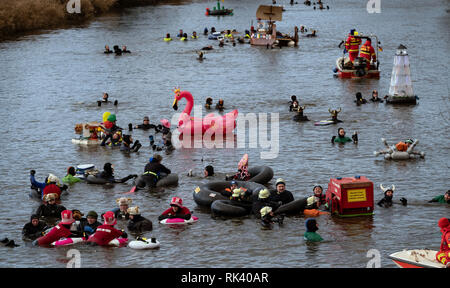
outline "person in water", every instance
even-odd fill
[[[65,191],[68,187],[68,186],[64,184],[62,187],[60,184],[60,182],[58,177],[50,173],[48,177],[47,178],[47,182],[45,187],[43,191],[43,197],[48,194],[56,194],[56,199],[59,200],[62,193],[62,191]]]
[[[231,176],[226,176],[226,180],[232,180],[230,179],[242,181],[247,181],[252,178],[251,177],[250,173],[248,171],[248,154],[244,154],[238,164],[238,171],[235,175]]]
[[[450,204],[450,190],[446,190],[448,191],[443,195],[440,195],[433,198],[432,200],[428,201],[428,203],[432,203],[434,202],[441,203],[445,203]]]
[[[327,205],[326,196],[323,192],[323,188],[319,184],[315,184],[313,188],[313,192],[314,194],[313,196],[317,197],[319,200],[319,206],[323,205]]]
[[[177,35],[178,39],[179,38],[183,37],[184,34],[182,29],[180,29],[178,34]]]
[[[188,208],[182,206],[182,199],[178,197],[173,197],[171,200],[170,205],[171,207],[164,211],[158,218],[159,221],[166,219],[179,218],[183,219],[188,220],[191,218],[191,213]]]
[[[119,230],[113,227],[118,223],[112,211],[107,211],[103,216],[104,221],[103,225],[98,226],[96,232],[92,236],[88,237],[90,238],[86,241],[95,245],[105,246],[109,245],[110,241],[120,237],[121,238],[128,238],[127,233]]]
[[[378,92],[377,90],[373,90],[372,92],[372,96],[370,100],[370,101],[374,102],[378,102],[383,103],[383,100],[382,99],[378,97]]]
[[[114,175],[114,165],[108,162],[104,164],[103,171],[95,176],[98,178],[101,178],[106,180],[111,183],[124,183],[130,179],[135,178],[138,176],[135,174],[131,174],[121,179],[116,179]]]
[[[206,46],[201,49],[202,50],[213,50],[214,49],[212,45],[208,45],[210,46]]]
[[[336,124],[342,122],[344,122],[338,119],[337,118],[338,114],[341,112],[341,108],[338,109],[340,110],[333,110],[329,109],[329,113],[331,114],[332,118],[330,120],[334,122],[334,124]]]
[[[353,143],[357,144],[358,140],[357,132],[355,131],[351,138],[345,136],[346,132],[345,132],[344,128],[338,128],[338,136],[333,136],[331,140],[331,143],[337,143],[344,144],[348,142],[352,142],[353,140]]]
[[[213,99],[209,97],[206,99],[205,108],[207,109],[211,109],[211,105],[213,104]]]
[[[112,49],[111,51],[108,45],[105,45],[105,49],[104,54],[109,54],[113,53]]]
[[[356,94],[356,98],[355,102],[358,106],[362,104],[366,104],[367,102],[367,100],[363,98],[362,99],[362,95],[361,92],[357,92]]]
[[[290,202],[294,201],[294,199],[293,195],[290,191],[286,190],[286,185],[284,179],[280,178],[278,178],[275,184],[276,188],[276,190],[275,191],[271,191],[270,200],[276,202],[280,202],[280,200],[282,204],[286,204]]]
[[[146,185],[152,187],[156,187],[156,183],[163,177],[171,173],[171,170],[164,166],[161,162],[163,158],[163,157],[158,154],[155,154],[154,156],[150,158],[144,169],[144,172],[142,177]]]
[[[409,139],[407,140],[398,142],[395,146],[395,148],[397,151],[406,152],[410,146],[411,145],[415,142],[414,141],[413,139]]]
[[[191,38],[194,39],[198,39],[198,37],[196,31],[193,31]]]
[[[226,197],[231,197],[234,190],[238,188],[237,182],[234,180],[230,182],[230,186],[229,188],[225,188],[223,192],[221,192],[222,195]]]
[[[151,129],[156,129],[156,125],[152,124],[150,124],[150,121],[148,116],[145,116],[143,119],[143,123],[137,125],[133,128],[146,130]]]
[[[205,27],[203,33],[203,35],[208,35],[208,31],[209,32],[207,28],[208,27]]]
[[[35,178],[36,171],[34,170],[30,170],[30,177],[31,189],[35,190],[37,194],[38,194],[40,198],[43,198],[43,191],[45,188],[47,181],[48,177],[46,178],[44,182],[38,182]]]
[[[304,234],[304,240],[311,242],[318,242],[323,241],[323,238],[317,233],[315,232],[320,229],[319,228],[317,222],[315,218],[308,218],[305,222],[306,231]]]
[[[58,204],[56,204],[56,198],[55,194],[47,194],[44,198],[44,204],[41,204],[37,209],[35,213],[39,218],[59,218],[62,212],[63,211],[67,209],[63,206]]]
[[[283,224],[284,216],[282,215],[275,216],[274,212],[272,211],[272,207],[268,206],[264,206],[260,211],[261,219],[261,224],[263,228],[268,229],[272,229],[274,223],[277,222],[280,226]]]
[[[320,206],[320,198],[319,198],[315,196],[311,196],[306,199],[306,204],[305,209],[318,209]]]
[[[121,220],[129,220],[129,216],[128,209],[132,202],[132,200],[131,198],[121,197],[122,198],[116,199],[116,202],[119,207],[112,210],[111,210],[114,214],[115,218]]]
[[[188,41],[188,37],[187,33],[184,33],[182,37],[181,36],[180,41]]]
[[[275,202],[270,200],[270,193],[268,189],[263,189],[258,193],[258,197],[252,204],[252,210],[255,215],[257,218],[261,218],[261,216],[260,212],[262,208],[266,206],[270,206],[274,212],[282,205],[281,201],[279,202]]]
[[[444,265],[445,265],[446,268],[450,268],[450,219],[443,217],[438,221],[438,225],[442,234],[441,242],[440,251],[436,253],[436,260]]]
[[[134,141],[131,135],[123,135],[123,139],[122,144],[120,148],[121,151],[130,152],[138,152],[138,151],[142,146],[142,145],[139,141],[139,140]],[[133,146],[130,145],[133,144]]]
[[[250,213],[252,209],[252,192],[242,187],[243,188],[238,188],[234,189],[230,197],[230,204],[234,206],[238,206],[243,208],[247,210],[248,213]]]
[[[116,46],[113,46],[114,52],[116,55],[122,55],[122,50],[120,49],[118,45],[114,45]]]
[[[76,220],[74,220],[72,215],[72,211],[68,210],[61,211],[60,217],[62,220],[46,234],[40,237],[33,242],[33,245],[46,246],[50,245],[50,244],[63,238],[70,238],[74,236],[79,236],[77,235],[73,235],[70,230],[72,223]]]
[[[94,211],[89,211],[87,214],[86,221],[82,223],[82,231],[88,236],[89,236],[95,233],[97,228],[101,225],[101,223],[97,221],[98,217],[98,214]]]
[[[107,119],[107,121],[105,121],[101,127],[102,127],[106,136],[102,141],[100,145],[103,146],[105,146],[108,139],[113,137],[114,134],[118,131],[122,130],[123,129],[116,125],[116,120],[117,122],[116,115],[114,114],[110,114]]]
[[[61,179],[63,183],[71,185],[75,183],[83,181],[80,178],[76,177],[75,178],[76,172],[75,167],[71,166],[67,168],[67,175]]]
[[[109,94],[105,92],[104,92],[102,96],[102,100],[101,101],[105,103],[110,101],[108,100],[109,98]]]
[[[72,212],[73,219],[75,220],[72,224],[70,228],[70,230],[72,234],[78,236],[76,237],[81,237],[85,235],[83,231],[83,227],[85,222],[86,224],[87,220],[88,219],[81,217],[85,215],[78,209],[73,209]]]
[[[205,167],[204,171],[204,175],[205,179],[207,177],[214,176],[214,167],[210,165],[209,165]]]
[[[149,220],[141,216],[141,213],[138,206],[134,207],[132,207],[128,208],[129,218],[130,219],[127,226],[128,230],[133,233],[141,233],[145,231],[151,231],[152,229],[152,222]]]
[[[131,53],[131,51],[126,49],[128,48],[124,45],[123,47],[122,45],[122,53]]]
[[[164,39],[165,42],[173,41],[172,40],[170,33],[167,33],[165,38]]]
[[[384,192],[384,197],[379,201],[378,201],[377,205],[381,207],[388,208],[392,206],[393,206],[394,203],[397,204],[397,203],[393,202],[393,196],[395,189],[395,185],[391,185],[393,186],[391,187],[384,188],[381,183],[380,186],[380,187]],[[400,201],[403,206],[407,206],[407,199],[403,198],[400,198]]]
[[[317,37],[316,32],[316,30],[312,30],[312,33],[311,34],[307,34],[306,37]]]
[[[32,214],[34,215],[31,215],[30,222],[26,223],[23,228],[22,230],[22,234],[23,240],[28,241],[33,241],[40,237],[44,235],[44,231],[49,228],[45,222],[44,221],[40,221],[40,217],[36,214]]]
[[[299,103],[297,99],[296,95],[292,95],[291,97],[291,101],[289,102],[290,104],[289,111],[293,111],[299,107]]]

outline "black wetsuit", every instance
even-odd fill
[[[152,229],[152,222],[149,220],[145,218],[140,215],[134,215],[133,217],[128,223],[127,227],[130,232],[140,233],[146,231],[151,231]]]
[[[42,233],[43,232],[48,228],[49,228],[45,222],[41,221],[40,220],[37,226],[35,226],[30,222],[26,224],[25,225],[22,230],[22,235],[24,240],[28,240],[31,241],[35,240],[40,237],[43,236]]]
[[[274,202],[278,202],[280,201],[283,203],[281,204],[286,204],[290,202],[294,201],[294,199],[293,195],[290,191],[286,190],[285,189],[282,193],[278,193],[275,189],[275,191],[271,191],[271,195],[270,195],[269,199]]]
[[[275,202],[268,199],[270,198],[263,199],[259,198],[253,202],[252,207],[252,211],[254,215],[258,218],[262,218],[261,217],[260,211],[263,207],[268,206],[272,207],[272,211],[276,211],[281,204],[281,202]]]
[[[155,129],[156,132],[156,128],[157,126],[153,124],[148,123],[150,124],[140,124],[135,127],[138,129],[142,129],[146,130],[151,129]]]
[[[145,186],[152,187],[156,187],[156,182],[160,179],[161,173],[168,174],[172,173],[170,172],[172,171],[160,163],[156,162],[149,162],[145,167],[144,171],[145,171],[141,178],[139,179],[143,180],[138,182],[136,187],[140,188],[144,188]]]
[[[36,211],[35,215],[36,213],[41,219],[41,217],[45,217],[56,218],[61,219],[61,213],[66,209],[64,206],[56,204],[41,204]]]

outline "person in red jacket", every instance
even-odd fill
[[[89,238],[87,242],[91,244],[94,243],[101,246],[105,246],[109,245],[110,241],[117,238],[121,237],[123,238],[127,238],[127,233],[116,229],[114,227],[117,223],[113,212],[108,210],[103,216],[104,220],[104,224],[97,227],[96,232],[91,236]]]
[[[365,43],[361,46],[360,51],[360,56],[366,59],[367,59],[367,68],[370,69],[370,62],[375,63],[376,61],[376,54],[374,49],[371,44],[371,40],[372,39],[368,38]]]
[[[437,252],[436,257],[437,261],[438,261],[443,264],[448,268],[450,268],[450,219],[446,218],[441,218],[438,222],[438,226],[440,227],[442,234],[442,238],[440,250],[441,251]]]
[[[47,246],[54,242],[59,240],[62,238],[69,238],[72,234],[70,230],[71,224],[75,221],[72,215],[72,211],[68,210],[64,210],[61,214],[61,221],[46,234],[33,242],[34,245]]]
[[[356,58],[358,57],[359,51],[359,46],[361,43],[361,39],[358,37],[354,37],[358,35],[358,33],[354,30],[356,29],[352,29],[349,34],[345,44],[345,48],[348,53],[349,53],[349,57],[352,63],[353,63]]]
[[[182,199],[178,197],[172,197],[170,205],[171,207],[169,208],[165,211],[158,217],[159,221],[169,218],[179,218],[183,219],[188,220],[191,218],[191,213],[188,208],[182,206]]]

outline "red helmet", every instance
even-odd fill
[[[106,212],[103,216],[104,220],[104,224],[107,225],[113,225],[117,224],[117,219],[116,221],[115,216],[113,212],[111,211]]]
[[[171,200],[170,205],[174,205],[180,207],[181,209],[182,205],[182,199],[178,197],[173,197]]]

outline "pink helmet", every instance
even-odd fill
[[[170,205],[174,205],[179,207],[182,208],[182,199],[178,197],[173,197],[171,200]]]
[[[103,216],[104,220],[104,224],[107,225],[113,225],[117,224],[117,219],[116,221],[115,216],[113,212],[111,211],[106,212]]]
[[[64,210],[61,214],[61,219],[60,224],[72,224],[75,220],[73,219],[72,212],[71,210]]]
[[[169,128],[171,127],[169,126],[171,126],[169,121],[166,119],[161,119],[160,121],[164,127]]]

